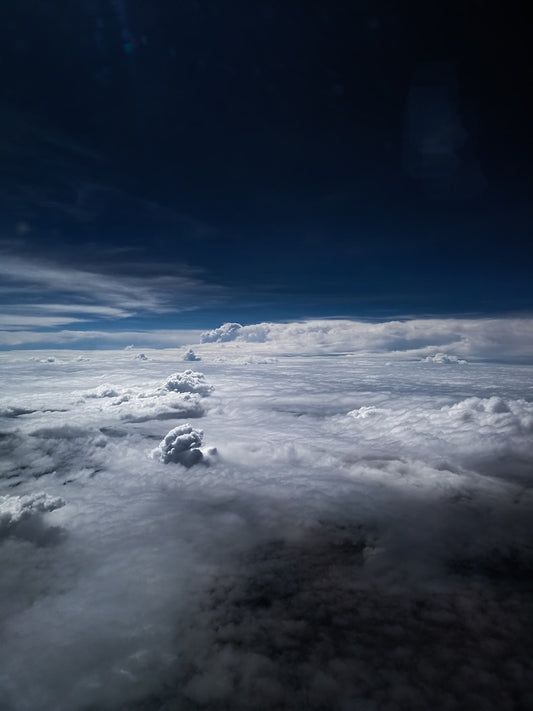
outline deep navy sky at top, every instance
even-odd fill
[[[304,316],[415,313],[488,313],[532,308],[531,110],[527,106],[531,52],[526,22],[518,3],[476,0],[431,2],[311,0],[79,0],[5,2],[0,12],[1,78],[0,132],[2,232],[20,251],[122,274],[172,271],[184,263],[206,280],[229,287],[227,301],[186,317],[187,325],[215,325],[221,320],[249,321]]]

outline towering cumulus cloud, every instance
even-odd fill
[[[186,466],[191,466],[202,460],[202,453],[200,447],[203,437],[203,432],[193,428],[190,424],[185,424],[177,427],[168,432],[158,447],[152,452],[152,456],[158,459],[164,463],[173,462],[184,464]]]

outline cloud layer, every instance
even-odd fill
[[[0,605],[5,616],[0,638],[0,684],[5,711],[43,711],[208,709],[395,708],[525,708],[531,671],[530,639],[531,521],[533,398],[530,366],[473,362],[464,366],[405,357],[402,353],[342,357],[259,355],[254,343],[202,343],[202,373],[183,370],[182,352],[149,350],[147,360],[137,360],[135,350],[0,354],[6,378],[0,404]]]

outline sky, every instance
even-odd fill
[[[158,329],[212,329],[229,320],[241,323],[336,317],[378,319],[415,316],[478,317],[531,314],[532,302],[531,110],[526,104],[531,47],[520,4],[478,0],[435,2],[329,2],[317,0],[139,2],[123,0],[85,0],[75,3],[21,0],[1,7],[0,196],[0,289],[2,345],[60,342],[59,332],[81,342],[83,332],[108,333]]]

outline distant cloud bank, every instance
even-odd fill
[[[371,354],[385,354],[416,358],[437,366],[462,365],[471,360],[494,360],[508,362],[533,362],[533,317],[493,318],[417,318],[376,323],[345,319],[315,319],[286,323],[267,322],[244,326],[233,322],[205,332],[195,329],[160,329],[131,331],[70,330],[0,330],[0,349],[31,348],[132,348],[132,342],[138,349],[161,348],[185,348],[180,356],[180,360],[238,359],[250,362],[286,355]]]
[[[310,355],[359,352],[376,353],[400,353],[422,357],[427,361],[442,364],[459,363],[469,358],[516,360],[533,358],[533,318],[503,318],[455,319],[416,319],[375,323],[347,320],[311,320],[289,323],[263,323],[245,326],[234,323],[228,323],[202,334],[201,341],[205,344],[260,344],[273,354]]]

